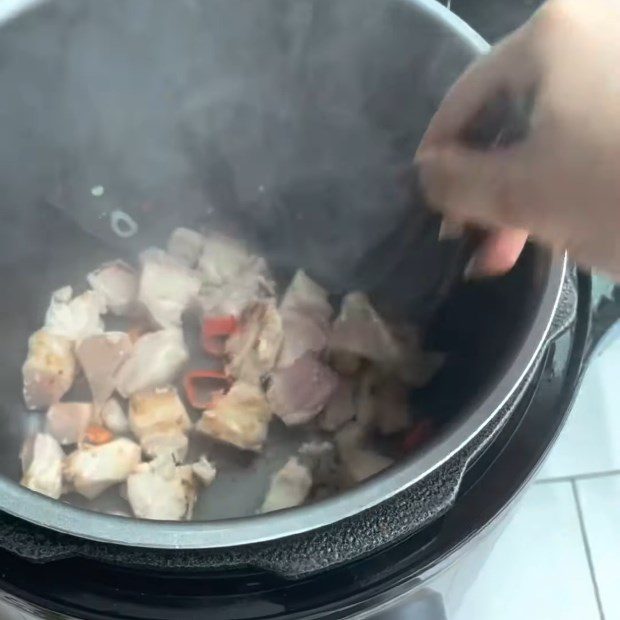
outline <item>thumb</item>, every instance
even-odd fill
[[[426,149],[418,154],[415,160],[421,185],[430,206],[452,217],[478,224],[502,227],[525,227],[522,209],[526,204],[522,198],[523,189],[519,181],[520,162],[518,155],[519,145],[503,149],[488,151],[481,151],[458,147],[449,147],[433,149]]]

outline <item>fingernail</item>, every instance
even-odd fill
[[[485,273],[481,269],[480,261],[477,255],[474,255],[468,262],[464,270],[463,275],[463,279],[466,281],[470,281],[485,278]]]
[[[443,241],[460,239],[464,232],[464,227],[460,224],[449,220],[449,219],[443,218],[438,233],[437,241]]]

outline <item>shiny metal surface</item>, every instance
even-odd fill
[[[271,515],[179,523],[144,522],[102,515],[31,493],[16,484],[18,447],[32,419],[7,405],[1,412],[5,432],[0,442],[2,453],[0,457],[0,509],[44,527],[90,539],[127,545],[167,549],[228,547],[289,536],[322,527],[373,506],[421,480],[457,452],[490,421],[518,386],[534,362],[545,340],[557,303],[565,273],[565,259],[533,248],[529,261],[521,267],[514,283],[508,285],[510,305],[516,307],[514,321],[499,318],[489,339],[503,339],[497,359],[483,359],[480,364],[488,371],[486,378],[477,377],[458,411],[443,428],[437,440],[424,451],[398,464],[377,478],[335,498],[296,510]],[[78,179],[67,191],[83,191],[101,179],[103,164],[110,161],[101,155],[109,145],[87,139],[77,147],[67,134],[58,135],[41,121],[40,126],[30,118],[13,119],[8,115],[0,123],[20,122],[10,149],[0,150],[0,164],[4,164],[7,197],[0,213],[5,223],[15,219],[14,236],[25,230],[27,243],[15,243],[6,230],[0,244],[3,249],[1,279],[13,274],[16,265],[26,273],[29,265],[40,267],[41,257],[34,255],[39,244],[51,236],[30,209],[38,183],[49,189],[47,176],[56,177],[46,169],[37,169],[34,164],[23,173],[20,158],[28,162],[34,144],[44,162],[54,161],[58,141],[71,152],[72,168]],[[487,44],[463,22],[433,0],[396,0],[385,4],[407,21],[408,30],[400,31],[399,45],[392,50],[392,56],[376,54],[378,64],[374,71],[380,74],[386,69],[380,62],[394,61],[402,51],[409,50],[410,54],[399,68],[413,79],[407,92],[413,99],[402,101],[401,117],[406,106],[412,106],[412,127],[408,128],[408,139],[419,137],[442,94],[471,58],[487,50]],[[15,400],[19,366],[14,361],[22,357],[26,337],[55,283],[62,284],[67,273],[84,274],[90,261],[97,263],[97,252],[92,251],[82,263],[73,259],[84,255],[76,241],[76,249],[55,247],[41,254],[48,263],[31,285],[17,282],[16,304],[9,304],[2,321],[8,337],[0,386],[8,401]],[[0,44],[10,49],[38,33],[53,49],[73,41],[55,41],[54,28],[60,23],[69,29],[62,34],[70,37],[74,23],[79,23],[82,9],[72,2],[15,2],[9,17],[13,18],[22,9],[42,6],[17,18],[12,38],[0,33]],[[93,239],[110,241],[118,252],[130,251],[130,247],[117,239],[110,240],[98,211],[78,199],[78,207],[66,208],[63,203],[53,222],[45,221],[51,228],[64,218],[77,225]],[[384,29],[374,30],[373,11],[379,4],[344,0],[336,5],[344,8],[340,19],[353,15],[359,6],[366,7],[364,27],[354,36],[375,37],[372,50],[382,50],[385,38],[398,21],[391,13]],[[153,240],[160,229],[168,229],[182,218],[180,203],[191,203],[191,196],[183,196],[183,201],[174,195],[166,196],[176,207],[162,211],[157,221],[143,222],[140,243]],[[331,253],[327,263],[309,242],[306,259],[326,274],[339,270],[339,252]],[[79,119],[80,101],[56,91],[53,98],[66,115],[67,131],[73,127],[74,115]],[[134,169],[128,174],[126,167],[131,165],[119,151],[120,165],[115,174],[146,182]],[[114,153],[116,132],[122,137],[125,119],[118,111],[111,117],[122,126],[110,132],[109,142]],[[387,140],[374,126],[368,137],[369,144],[381,137],[388,145],[400,135],[397,127]],[[390,101],[393,85],[381,83],[379,101]],[[74,22],[66,25],[51,8],[59,7],[69,12]],[[201,4],[188,0],[177,4],[179,12],[195,10]],[[36,51],[27,60],[46,65],[45,48]],[[173,91],[176,85],[172,61],[166,74]],[[157,177],[157,161],[155,157],[145,178]],[[353,226],[340,232],[343,240],[356,237]],[[289,15],[290,19],[305,21],[309,16],[302,11]],[[40,100],[34,100],[32,119],[44,107]],[[337,150],[329,153],[330,165],[343,155]],[[139,124],[140,116],[135,110],[126,110],[134,122]],[[150,4],[156,10],[172,6],[162,1]],[[115,102],[115,93],[108,93],[100,79],[101,92]],[[60,53],[59,70],[71,72]],[[148,94],[138,93],[138,104],[148,103]],[[403,291],[401,280],[390,283],[393,289]],[[335,103],[327,99],[319,103],[327,110]],[[388,123],[393,115],[384,112],[380,123]],[[338,249],[339,244],[330,238],[328,247]],[[476,359],[475,352],[469,351],[468,364]],[[96,30],[86,32],[94,38],[102,33]],[[285,24],[283,38],[294,25]],[[502,310],[489,305],[486,310],[491,313]],[[414,145],[408,143],[406,151],[409,158]],[[102,37],[102,49],[108,50],[107,41]],[[337,28],[343,28],[344,20],[333,24]],[[124,8],[139,6],[147,5],[127,3]],[[143,148],[150,153],[152,146],[148,142]],[[380,211],[377,220],[389,218]],[[70,58],[81,68],[80,59]],[[232,5],[214,2],[221,8]],[[119,11],[124,3],[114,2]],[[81,74],[77,86],[83,87]],[[164,97],[165,91],[153,94]],[[338,138],[345,142],[346,133]]]

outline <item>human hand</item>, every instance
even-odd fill
[[[472,263],[471,275],[496,275],[512,268],[529,235],[556,250],[568,250],[576,261],[620,276],[620,4],[615,0],[550,0],[522,27],[493,48],[490,53],[473,63],[447,94],[421,142],[415,160],[428,200],[451,223],[476,225],[492,231]],[[507,92],[516,99],[535,93],[527,133],[521,140],[508,146],[481,151],[468,146],[460,139],[470,120],[499,92]]]

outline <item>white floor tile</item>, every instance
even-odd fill
[[[582,538],[572,487],[569,481],[535,485],[527,494],[495,546],[484,568],[472,588],[467,592],[462,606],[453,620],[599,620],[599,614]]]
[[[578,491],[597,582],[605,615],[608,620],[620,619],[620,590],[618,586],[618,576],[620,572],[620,530],[618,526],[620,522],[620,476],[609,477],[578,481]]]
[[[559,439],[539,473],[539,478],[552,478],[606,472],[620,469],[620,323],[601,345],[587,372],[573,410]]]

